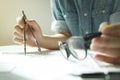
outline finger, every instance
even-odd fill
[[[92,44],[90,45],[90,47],[93,50],[101,52],[106,54],[113,55],[113,56],[120,56],[120,45],[119,45],[120,44],[119,42],[119,40],[116,40],[116,41],[115,40],[112,42],[112,40],[111,41],[108,41],[109,39],[108,39],[105,41],[105,40],[101,40],[101,38],[96,38],[92,40]],[[115,44],[117,44],[115,45]],[[114,42],[114,43],[113,43]]]
[[[15,28],[14,32],[15,32],[20,35],[23,36],[23,28],[22,28],[18,25],[16,25]]]
[[[24,36],[19,35],[17,32],[12,33],[14,34],[14,37],[21,39],[23,39]]]
[[[120,42],[120,38],[118,37],[113,37],[105,36],[101,36],[103,37],[98,37],[93,39],[92,42],[92,44],[90,45],[102,47],[115,48],[120,48],[120,44],[119,46]]]
[[[114,56],[120,56],[120,48],[113,48],[101,47],[95,47],[91,50],[99,51],[97,52],[103,52],[101,53],[109,55]]]
[[[120,37],[120,23],[118,23],[110,24],[105,22],[101,24],[99,30],[101,32],[104,34],[112,36],[115,36]]]
[[[109,26],[109,23],[108,22],[104,22],[100,24],[99,31],[102,32],[104,32],[102,31],[106,29],[105,28]]]
[[[21,39],[15,37],[14,36],[13,41],[18,44],[23,44],[23,39]]]
[[[26,20],[26,22],[31,28],[32,26],[32,29],[36,31],[40,30],[40,26],[38,24],[35,20]]]
[[[112,64],[120,65],[120,57],[115,57],[104,55],[100,54],[96,54],[94,57],[95,59],[105,62]]]

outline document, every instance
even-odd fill
[[[118,65],[113,65],[98,61],[94,60],[91,55],[95,52],[92,52],[92,50],[85,60],[73,62],[69,61],[63,57],[63,56],[59,50],[55,50],[51,51],[50,50],[42,49],[42,53],[38,55],[37,48],[33,47],[27,47],[27,53],[25,56],[23,46],[19,45],[11,45],[9,46],[1,46],[0,49],[0,76],[1,78],[5,78],[6,77],[2,77],[3,75],[3,73],[6,73],[7,75],[14,74],[15,76],[11,77],[13,76],[8,77],[10,78],[13,80],[14,80],[13,77],[17,76],[22,77],[21,80],[65,80],[66,78],[66,77],[70,80],[68,77],[69,75],[71,79],[72,80],[82,80],[81,77],[83,78],[105,78],[109,76],[111,78],[107,80],[120,80],[120,66]],[[71,78],[71,76],[76,78]],[[3,80],[7,80],[7,78]],[[1,77],[1,73],[2,75]],[[9,78],[8,80],[10,80]],[[98,79],[94,79],[96,80]],[[24,78],[26,79],[23,79]]]

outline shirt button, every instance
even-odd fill
[[[102,10],[102,13],[106,13],[106,11],[104,10]]]
[[[89,14],[85,13],[84,12],[84,16],[87,16]]]
[[[64,15],[64,18],[68,17],[66,16],[68,15]]]

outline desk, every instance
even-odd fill
[[[60,51],[58,50],[51,51],[49,50],[42,49],[42,54],[38,54],[36,48],[28,47],[27,46],[27,50],[28,54],[26,55],[25,55],[23,50],[23,46],[17,45],[12,45],[8,46],[1,46],[0,49],[0,80],[83,80],[82,78],[78,76],[74,76],[74,75],[78,75],[84,72],[92,72],[97,71],[101,72],[107,69],[103,67],[102,70],[96,63],[96,62],[89,58],[92,58],[88,56],[85,60],[74,63],[67,60],[62,56]],[[113,67],[109,69],[111,70],[120,71],[120,67],[116,68],[117,67]],[[101,80],[103,79],[98,79]],[[95,80],[97,80],[96,78]]]

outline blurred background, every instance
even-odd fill
[[[30,19],[35,19],[41,27],[42,30],[44,34],[53,34],[53,33],[50,28],[52,20],[50,5],[50,0],[0,0],[0,46],[5,45],[9,45],[14,44],[12,39],[13,37],[13,33],[12,35],[14,27],[14,26],[16,23],[16,19],[18,16],[22,16],[22,12],[20,11],[24,10],[26,15],[27,15],[27,18]]]

